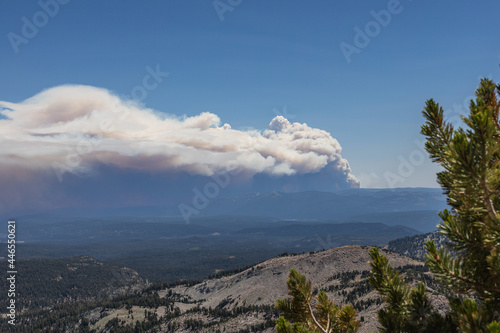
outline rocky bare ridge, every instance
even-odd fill
[[[370,270],[369,263],[370,259],[368,251],[370,247],[364,246],[350,245],[319,252],[273,258],[237,274],[212,280],[207,280],[192,287],[177,286],[171,291],[187,296],[191,299],[197,301],[202,300],[201,306],[214,307],[227,298],[233,299],[232,306],[255,304],[253,305],[272,304],[279,297],[286,296],[287,291],[286,282],[288,272],[293,268],[302,272],[319,288],[328,283],[328,279],[337,273]],[[395,267],[407,265],[422,265],[422,263],[394,253],[386,253]]]
[[[366,278],[370,269],[369,246],[350,245],[319,252],[273,258],[234,275],[205,281],[192,286],[179,285],[173,288],[160,291],[160,296],[165,296],[170,292],[178,294],[187,301],[176,304],[184,310],[198,306],[202,308],[218,308],[228,310],[253,305],[273,305],[277,298],[287,297],[286,279],[290,269],[294,268],[305,274],[312,282],[314,287],[320,289],[328,291],[329,296],[333,298],[336,304],[357,303],[362,308],[359,312],[359,318],[363,317],[360,332],[366,332],[375,331],[377,326],[376,313],[381,306],[376,293],[367,287]],[[236,325],[234,320],[220,323],[206,329],[206,332],[214,332],[218,330],[229,332],[236,332],[240,329],[269,319],[257,310],[252,316],[247,314],[238,318]],[[388,251],[384,251],[393,267],[417,268],[423,266],[422,262]],[[173,321],[181,323],[188,319],[201,321],[207,324],[211,322],[215,323],[218,319],[199,311],[192,312],[188,311]],[[436,298],[435,302],[440,306],[444,305],[444,299]],[[189,332],[189,329],[181,330],[175,332]]]

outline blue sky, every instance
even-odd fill
[[[436,187],[435,173],[438,169],[428,161],[421,162],[422,149],[414,140],[422,140],[419,129],[423,119],[420,113],[427,98],[434,98],[453,116],[466,110],[464,103],[471,97],[480,77],[499,78],[500,46],[498,38],[500,3],[496,1],[339,1],[252,1],[248,0],[194,1],[62,1],[53,17],[39,13],[44,7],[35,1],[2,0],[0,14],[0,101],[20,102],[48,88],[66,84],[88,85],[103,88],[125,98],[131,95],[135,87],[142,85],[149,68],[170,73],[141,101],[145,107],[175,115],[195,116],[207,111],[218,115],[222,123],[229,123],[233,129],[267,129],[270,122],[277,115],[329,132],[343,146],[342,156],[349,161],[352,172],[361,182],[361,187]],[[375,26],[368,43],[350,56],[350,63],[341,50],[341,42],[356,46],[354,27],[364,31]],[[19,44],[11,41],[13,34],[23,37],[24,16],[31,24],[38,19],[39,29]],[[384,26],[376,23],[372,12],[392,10],[390,21]],[[214,3],[227,8],[231,9],[218,14]],[[56,1],[43,1],[53,11]]]

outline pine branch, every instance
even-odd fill
[[[307,303],[309,310],[309,314],[315,325],[324,333],[330,333],[330,332],[323,328],[319,322],[317,320],[314,314],[310,301],[307,301]]]
[[[479,287],[484,290],[492,292],[500,293],[500,288],[493,288],[492,287],[477,281],[473,281],[462,276],[457,274],[448,268],[442,261],[434,246],[434,251],[428,248],[428,250],[431,255],[442,270],[444,272],[455,279],[460,281],[470,286],[470,289],[476,289]]]
[[[491,194],[487,187],[486,181],[484,177],[483,176],[480,180],[481,185],[484,193],[484,203],[487,209],[490,219],[494,221],[497,220],[497,214],[492,202],[491,198]]]

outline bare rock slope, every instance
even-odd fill
[[[291,268],[295,268],[305,274],[308,279],[312,281],[313,287],[319,290],[326,290],[335,303],[341,305],[347,303],[355,304],[359,311],[357,316],[362,320],[360,332],[368,332],[377,330],[376,312],[382,305],[375,291],[370,289],[366,280],[370,267],[369,246],[350,245],[319,252],[277,257],[261,263],[234,275],[204,281],[198,284],[191,286],[180,285],[160,292],[160,297],[170,293],[178,294],[183,301],[178,303],[179,307],[185,310],[184,314],[176,319],[180,324],[188,319],[205,323],[207,332],[214,332],[218,330],[229,332],[234,332],[261,323],[271,318],[264,316],[261,310],[256,309],[253,314],[247,312],[236,320],[232,319],[227,321],[221,320],[210,314],[196,309],[222,309],[234,312],[238,308],[253,306],[272,306],[277,298],[287,297],[286,279]],[[389,251],[383,251],[393,266],[418,272],[424,263]],[[273,331],[272,327],[262,331]],[[204,332],[203,328],[196,331]]]

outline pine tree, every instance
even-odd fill
[[[385,308],[378,312],[378,319],[381,326],[380,332],[414,332],[431,333],[438,332],[442,333],[453,332],[457,332],[457,325],[454,324],[452,318],[448,315],[443,316],[434,309],[430,302],[423,283],[419,282],[416,288],[411,288],[399,274],[399,273],[390,266],[386,257],[380,254],[377,248],[371,248],[370,254],[373,261],[370,263],[372,268],[371,275],[368,280],[371,286],[378,291],[386,304]]]
[[[443,170],[437,174],[438,180],[448,198],[448,204],[452,210],[445,209],[438,214],[442,220],[438,228],[449,240],[448,244],[438,249],[432,240],[426,243],[426,263],[440,284],[449,292],[450,310],[445,316],[439,315],[430,305],[423,285],[410,289],[375,248],[371,250],[372,268],[371,284],[382,296],[387,303],[386,308],[378,313],[383,332],[413,332],[432,331],[438,327],[440,332],[500,332],[500,217],[497,212],[500,208],[500,142],[499,101],[500,85],[495,85],[490,79],[482,79],[476,93],[476,99],[470,101],[470,115],[462,117],[465,127],[456,128],[444,119],[443,109],[432,99],[428,100],[423,111],[425,122],[420,131],[428,138],[425,147],[433,161],[440,164]]]
[[[291,298],[285,299],[278,299],[276,302],[276,308],[284,314],[277,321],[276,329],[278,333],[332,333],[343,332],[347,333],[356,332],[360,323],[356,320],[356,312],[351,305],[344,305],[341,309],[327,298],[328,297],[324,291],[320,291],[315,298],[315,304],[313,307],[313,294],[310,281],[306,281],[306,277],[295,269],[291,269],[287,279],[288,293]]]

